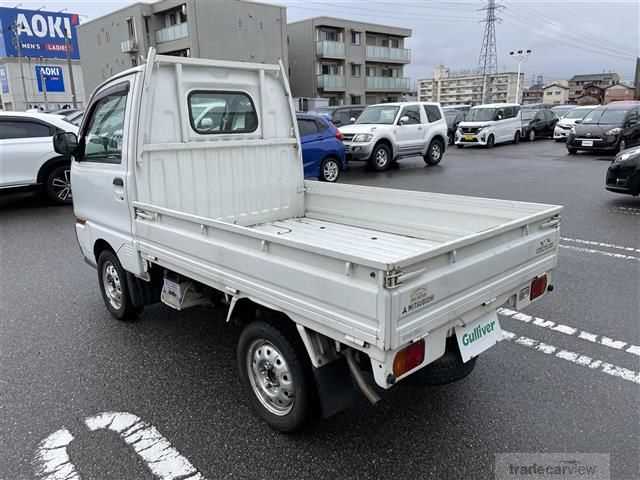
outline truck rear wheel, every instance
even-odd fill
[[[119,320],[126,321],[131,321],[136,319],[142,308],[134,307],[129,292],[126,274],[117,257],[111,250],[104,250],[99,254],[97,265],[99,284],[105,305],[113,317]]]
[[[459,350],[456,337],[452,336],[447,339],[447,345],[445,353],[442,357],[414,373],[407,378],[408,383],[415,385],[442,385],[452,383],[462,379],[470,374],[474,369],[477,357],[469,360],[465,363],[463,363]]]
[[[296,342],[293,334],[264,321],[256,321],[246,326],[240,337],[237,350],[237,363],[241,381],[248,394],[250,403],[255,413],[270,425],[273,429],[283,432],[292,432],[300,429],[313,415],[313,382],[304,362],[306,353],[301,346],[301,342]]]

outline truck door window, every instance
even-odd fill
[[[258,129],[258,117],[251,97],[245,93],[241,92],[201,91],[194,91],[189,94],[188,100],[190,116],[190,122],[193,130],[200,134],[252,133]]]
[[[86,130],[80,141],[84,151],[79,160],[85,161],[117,164],[121,163],[123,134],[124,130],[125,110],[128,91],[120,90],[99,99],[91,111]]]

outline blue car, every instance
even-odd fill
[[[337,182],[341,171],[345,168],[346,163],[345,150],[342,140],[342,135],[330,121],[320,115],[298,114],[297,119],[301,143],[305,178],[317,178],[322,181]]]

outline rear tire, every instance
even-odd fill
[[[295,332],[288,332],[278,326],[262,321],[255,321],[244,328],[239,340],[237,350],[237,364],[242,384],[248,395],[251,406],[255,413],[274,429],[281,432],[293,432],[302,428],[314,415],[314,385],[308,366],[304,364],[306,353],[300,341],[294,337]]]
[[[439,164],[444,154],[444,145],[442,141],[436,138],[437,139],[432,140],[430,144],[424,157],[423,156],[425,163],[429,166],[434,166]]]
[[[514,144],[518,144],[520,143],[521,135],[519,130],[517,131],[516,131],[513,142]]]
[[[568,148],[568,154],[570,155],[574,155],[576,154],[578,150],[574,148]]]
[[[370,167],[376,171],[384,171],[388,169],[391,165],[393,161],[391,149],[387,145],[383,143],[378,143],[374,148],[369,159],[369,163]]]
[[[142,308],[133,306],[129,291],[126,273],[122,267],[116,255],[111,250],[104,250],[99,254],[97,265],[99,284],[105,305],[113,317],[122,321],[132,321],[137,319],[138,315],[142,312]]]
[[[333,183],[337,181],[340,175],[340,166],[337,160],[332,157],[330,157],[323,160],[320,167],[320,180],[331,183]]]
[[[533,142],[534,142],[536,138],[536,134],[534,129],[531,129],[528,134],[528,141]]]
[[[45,186],[45,193],[49,201],[58,205],[68,205],[72,203],[71,179],[70,174],[70,165],[58,165],[51,170],[47,176]]]
[[[442,385],[452,383],[461,380],[470,374],[475,367],[477,356],[463,363],[459,350],[456,337],[452,336],[447,339],[447,345],[445,354],[435,361],[414,373],[407,378],[408,383],[416,385]]]

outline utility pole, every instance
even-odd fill
[[[497,54],[496,29],[495,28],[496,23],[499,23],[503,20],[497,16],[496,12],[506,7],[496,3],[496,0],[487,0],[487,6],[480,10],[486,12],[485,19],[481,22],[485,24],[483,34],[483,38],[478,63],[478,68],[482,75],[483,79],[482,101],[484,104],[486,100],[487,80],[487,75],[497,73],[498,69]]]
[[[70,85],[71,89],[73,109],[77,109],[77,100],[75,84],[74,75],[72,66],[71,55],[72,44],[70,40],[71,32],[67,30],[67,34],[65,37],[65,48],[67,59],[67,63],[70,79]]]
[[[45,108],[45,112],[49,112],[48,104],[47,91],[46,82],[46,78],[43,71],[43,67],[41,64],[40,69],[40,81],[42,89],[44,100]],[[42,58],[41,61],[43,60]]]
[[[16,47],[21,80],[23,92],[24,106],[24,110],[27,110],[27,105],[28,103],[25,77],[23,67],[21,45],[20,38],[20,34],[18,29],[17,22],[15,22],[11,28],[14,34],[14,39]]]

